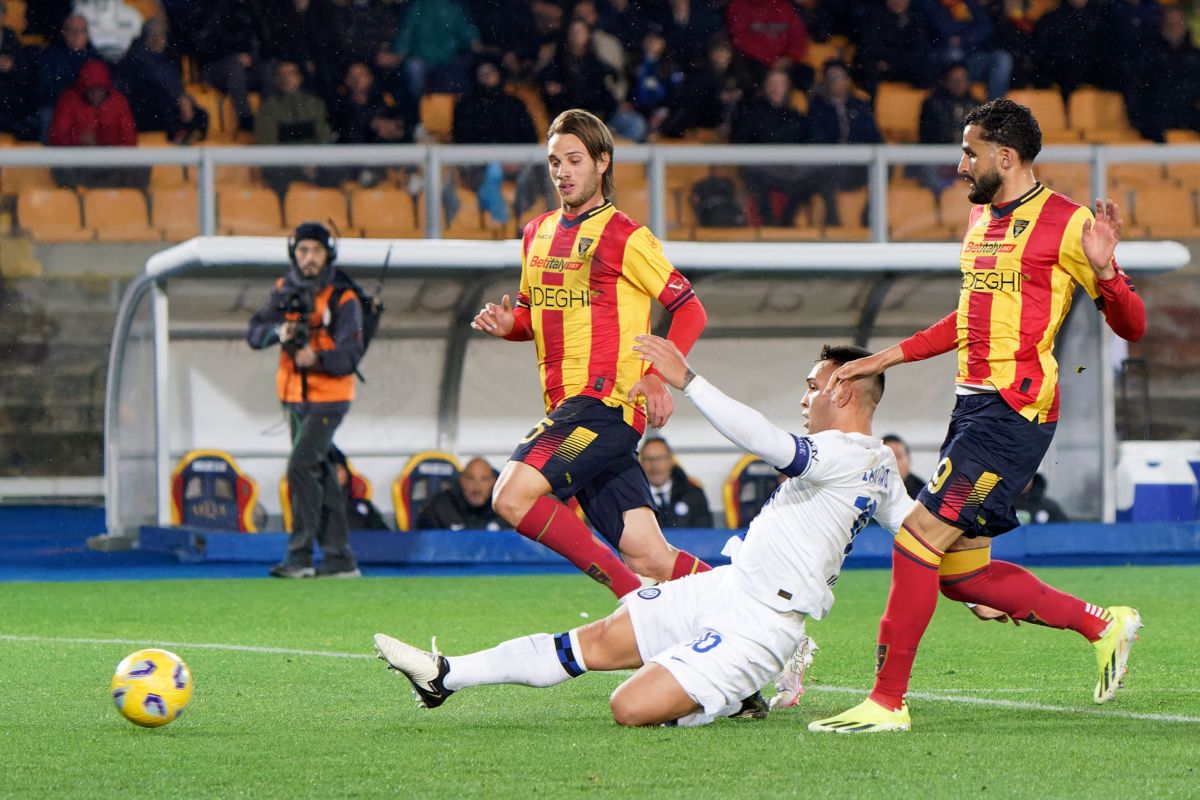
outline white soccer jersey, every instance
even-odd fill
[[[732,567],[741,589],[767,605],[781,611],[800,611],[820,620],[834,604],[831,590],[854,539],[873,517],[888,530],[896,532],[915,502],[907,496],[893,453],[879,438],[833,430],[800,437],[779,429],[754,410],[724,395],[701,377],[694,378],[685,393],[714,426],[734,442],[763,458],[789,477],[778,489],[751,523],[744,543],[733,556]]]

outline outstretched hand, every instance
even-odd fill
[[[649,334],[635,336],[636,343],[632,350],[640,354],[642,359],[651,363],[658,371],[666,382],[677,389],[684,389],[688,366],[682,353],[674,343],[664,338]]]
[[[513,329],[515,322],[512,303],[509,295],[503,295],[501,304],[488,303],[480,310],[471,323],[471,328],[499,338],[507,336]]]
[[[1113,259],[1116,245],[1120,239],[1123,224],[1117,204],[1110,199],[1095,201],[1095,220],[1084,220],[1082,234],[1082,247],[1085,255],[1099,279],[1108,280],[1116,275]]]

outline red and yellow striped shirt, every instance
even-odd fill
[[[524,229],[522,274],[517,306],[529,309],[547,414],[569,398],[581,395],[597,398],[609,406],[622,408],[625,421],[641,433],[645,428],[644,400],[635,405],[626,400],[628,392],[649,368],[632,350],[635,336],[650,333],[652,300],[672,313],[694,297],[691,285],[665,258],[660,242],[644,227],[606,203],[571,219],[556,210],[533,219]]]
[[[1003,207],[981,206],[974,207],[960,253],[962,285],[957,311],[938,324],[902,343],[906,361],[918,360],[957,347],[958,361],[957,384],[995,388],[1012,408],[1030,421],[1053,422],[1059,417],[1058,366],[1053,353],[1054,340],[1070,308],[1076,286],[1081,286],[1103,309],[1110,326],[1126,338],[1137,339],[1144,329],[1143,309],[1123,271],[1109,281],[1099,281],[1082,248],[1082,232],[1085,221],[1094,219],[1091,210],[1038,184],[1023,197]]]

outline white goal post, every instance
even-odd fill
[[[105,399],[105,492],[108,535],[135,536],[140,525],[169,522],[171,473],[178,452],[198,445],[178,436],[179,418],[215,413],[230,421],[238,414],[239,385],[248,378],[209,371],[230,382],[213,393],[213,410],[180,405],[181,378],[171,372],[176,346],[221,348],[213,360],[242,358],[247,349],[237,333],[286,264],[285,239],[254,237],[199,237],[154,254],[127,288],[119,308],[111,343]],[[663,244],[669,260],[702,286],[698,291],[710,312],[709,330],[700,344],[724,337],[727,353],[752,340],[776,347],[790,337],[850,337],[865,345],[871,336],[901,336],[938,319],[920,309],[903,318],[887,311],[932,291],[944,313],[957,289],[958,243],[704,243],[673,241]],[[515,288],[520,259],[518,241],[396,240],[345,239],[339,242],[338,264],[370,287],[390,252],[387,303],[394,282],[401,283],[403,329],[394,330],[393,349],[373,344],[367,384],[375,394],[398,392],[409,398],[426,392],[416,424],[442,449],[486,449],[478,441],[459,438],[464,364],[473,337],[462,320],[499,286]],[[1106,330],[1092,313],[1060,339],[1060,359],[1095,365],[1084,390],[1083,431],[1065,441],[1099,466],[1090,485],[1100,497],[1099,517],[1112,520],[1114,501],[1113,363]],[[1189,252],[1177,242],[1122,242],[1117,255],[1123,267],[1133,275],[1174,270],[1188,264]],[[415,340],[441,370],[424,386],[412,386],[390,363]],[[771,304],[778,287],[796,283],[797,312]],[[753,366],[734,357],[712,365],[727,379],[745,374]],[[232,447],[233,456],[278,460],[287,453]],[[402,456],[405,448],[381,444],[373,456]],[[516,412],[532,425],[541,409],[524,406]],[[348,416],[370,426],[373,405]],[[762,295],[750,306],[736,299],[748,291]],[[743,317],[722,318],[723,302]],[[185,299],[171,296],[177,286],[191,287]],[[697,439],[697,459],[713,449]],[[507,388],[499,385],[493,402],[500,403]],[[201,309],[185,319],[188,307]]]

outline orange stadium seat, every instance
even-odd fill
[[[921,105],[927,95],[926,91],[902,83],[884,82],[879,84],[875,99],[875,112],[877,123],[884,140],[890,143],[916,143],[919,139],[919,126]]]
[[[939,205],[941,220],[947,228],[947,238],[960,239],[964,233],[974,206],[967,198],[968,191],[965,184],[956,183],[943,189],[939,197]]]
[[[454,110],[458,100],[458,95],[450,93],[433,93],[423,95],[420,100],[419,108],[420,120],[427,133],[438,141],[449,142],[452,138]]]
[[[1193,188],[1167,185],[1139,187],[1133,191],[1133,215],[1135,224],[1147,228],[1150,238],[1190,238],[1200,236],[1200,224],[1197,217],[1196,198]]]
[[[694,241],[703,242],[750,242],[759,240],[757,228],[748,226],[744,227],[698,227],[693,228],[690,238]]]
[[[830,226],[825,228],[825,238],[836,241],[861,241],[869,239],[870,232],[863,222],[863,215],[867,205],[867,189],[842,192],[836,194],[836,202],[840,222],[840,226]]]
[[[223,235],[277,236],[286,234],[287,230],[283,224],[280,206],[277,195],[266,187],[243,186],[222,186],[217,191],[217,208],[218,228]]]
[[[1196,187],[1194,186],[1200,185],[1200,162],[1184,162],[1180,163],[1170,163],[1165,165],[1165,172],[1168,178],[1179,185]]]
[[[444,238],[461,239],[491,239],[500,238],[503,230],[491,220],[490,215],[480,211],[477,194],[460,188],[456,191],[459,207],[453,218],[446,221],[442,234]]]
[[[50,242],[74,242],[89,241],[93,239],[92,231],[83,228],[79,196],[72,189],[56,188],[31,188],[23,190],[18,196],[17,207],[17,220],[20,226],[29,232],[35,241]]]
[[[182,241],[199,235],[199,203],[197,190],[190,186],[177,186],[166,188],[151,188],[150,195],[152,224],[161,232],[163,238],[168,241]]]
[[[5,11],[2,23],[3,26],[10,29],[19,36],[24,33],[26,26],[26,13],[27,5],[26,0],[7,0],[5,7]]]
[[[303,221],[318,221],[327,226],[331,220],[333,230],[349,231],[350,225],[346,196],[340,189],[315,187],[300,183],[293,183],[288,187],[284,200],[284,226],[293,229]]]
[[[9,166],[0,169],[0,194],[11,195],[18,194],[27,189],[38,188],[59,188],[48,167],[17,167]]]
[[[1164,181],[1164,172],[1162,164],[1130,162],[1131,163],[1112,163],[1107,166],[1107,178],[1109,187],[1128,187],[1137,188],[1158,185]]]
[[[1078,89],[1070,95],[1068,103],[1068,116],[1071,128],[1085,141],[1106,143],[1136,141],[1142,137],[1133,129],[1128,120],[1123,96],[1118,92],[1101,90],[1086,86]]]
[[[888,223],[891,238],[897,240],[941,240],[947,236],[941,221],[935,195],[929,190],[923,187],[902,186],[888,187]]]
[[[539,88],[531,83],[517,85],[509,84],[506,88],[507,92],[519,98],[525,106],[532,120],[536,134],[540,137],[548,130],[550,121]]]
[[[1170,129],[1165,132],[1165,142],[1168,144],[1179,144],[1200,143],[1200,131],[1184,129]]]
[[[1035,163],[1035,174],[1040,181],[1055,191],[1072,198],[1087,198],[1090,194],[1090,165],[1083,163]]]
[[[412,196],[404,189],[380,187],[380,188],[352,190],[350,194],[350,207],[351,225],[365,238],[419,238],[423,235],[418,225]]]
[[[1078,132],[1072,131],[1068,127],[1066,114],[1061,95],[1056,89],[1028,89],[1008,92],[1007,98],[1028,107],[1037,119],[1045,141],[1049,143],[1077,142],[1079,138]]]
[[[161,240],[161,233],[150,226],[145,195],[139,190],[130,188],[91,189],[83,196],[84,210],[84,221],[87,227],[95,231],[97,240],[115,242],[140,242]]]
[[[233,137],[228,135],[222,123],[221,110],[224,96],[216,90],[203,84],[194,84],[187,87],[187,92],[197,106],[205,110],[208,114],[209,124],[207,139],[208,143],[218,143],[227,142]]]
[[[131,6],[141,14],[144,20],[148,20],[162,15],[163,11],[159,0],[126,0],[127,5]]]

